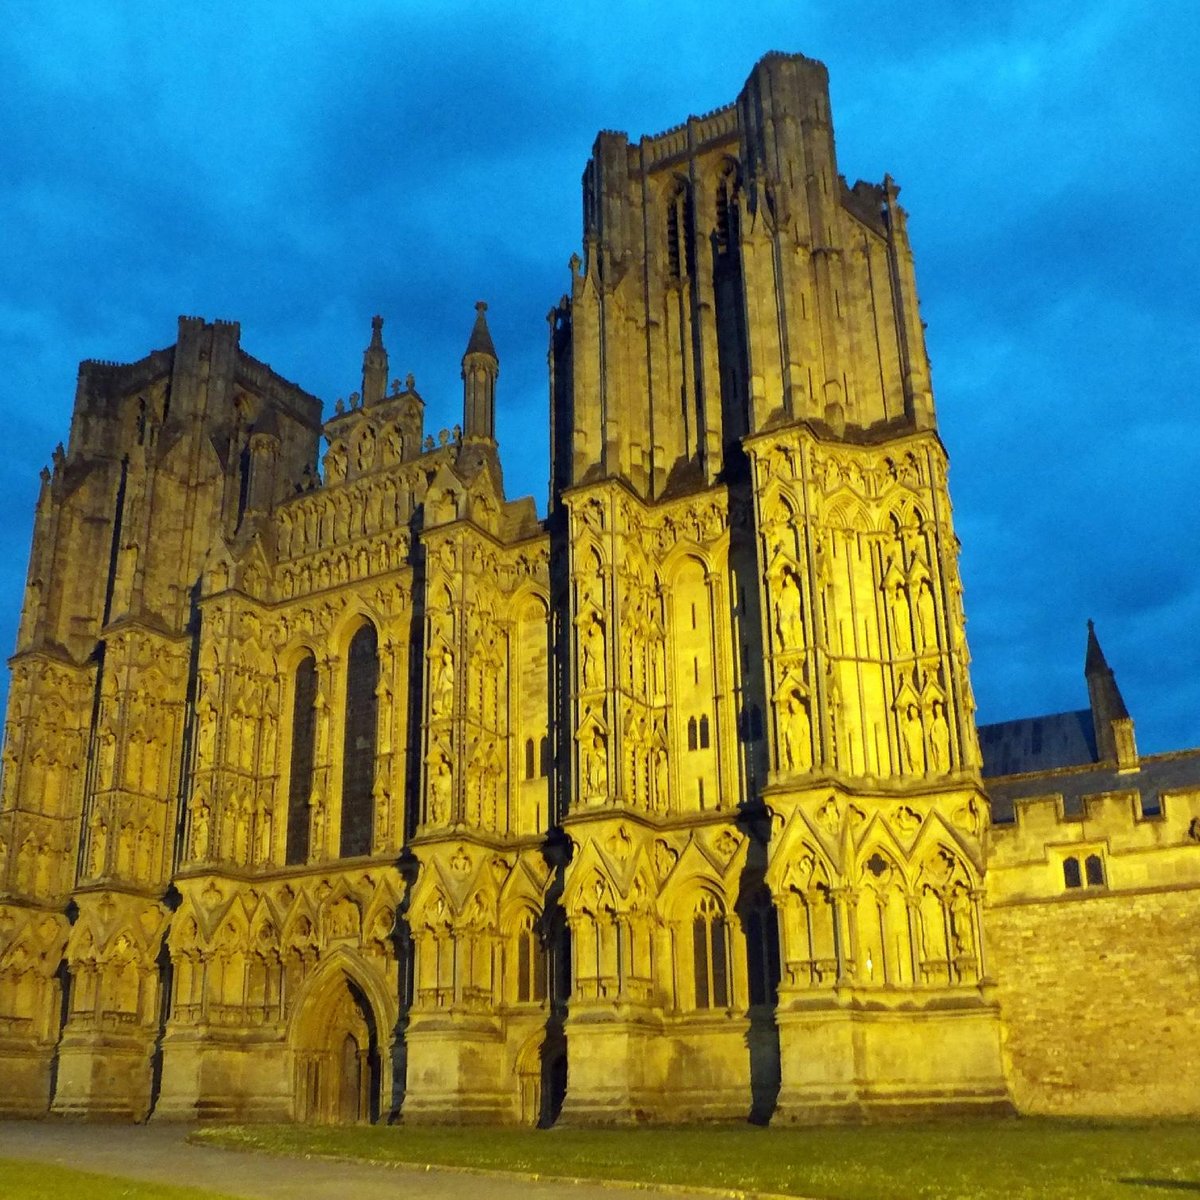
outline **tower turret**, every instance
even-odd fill
[[[370,406],[383,400],[386,394],[389,365],[387,353],[382,340],[383,317],[377,315],[372,318],[372,334],[370,343],[364,354],[362,393],[363,406]]]
[[[1101,761],[1116,762],[1119,769],[1137,769],[1138,761],[1133,722],[1111,669],[1096,636],[1093,622],[1089,619],[1085,671],[1098,755]]]
[[[487,304],[480,300],[476,305],[476,320],[462,362],[462,376],[464,384],[464,410],[463,429],[465,438],[495,441],[495,389],[498,376],[498,360],[485,317]]]

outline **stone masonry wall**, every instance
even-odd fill
[[[1200,1113],[1200,1072],[1196,1067],[1200,1021],[1200,889],[1186,888],[1138,894],[1074,895],[991,908],[986,915],[992,974],[998,981],[1012,1096],[1020,1112],[1063,1115],[1162,1116]]]

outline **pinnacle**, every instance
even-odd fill
[[[498,361],[498,357],[489,331],[485,315],[488,305],[483,301],[478,301],[475,306],[477,315],[465,354],[467,355],[478,354],[486,355]]]

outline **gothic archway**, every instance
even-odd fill
[[[344,971],[332,971],[317,990],[307,998],[293,1031],[294,1063],[293,1113],[298,1121],[326,1124],[366,1123],[377,1120],[380,1110],[381,1072],[378,1022],[366,994]]]

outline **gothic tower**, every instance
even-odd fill
[[[941,1104],[1005,1105],[997,1017],[982,952],[980,902],[987,807],[981,790],[945,454],[937,433],[906,223],[894,183],[847,185],[837,171],[824,66],[798,56],[769,55],[757,65],[736,103],[634,145],[622,134],[601,133],[584,177],[585,257],[573,261],[572,292],[551,315],[553,527],[570,557],[561,622],[569,643],[559,675],[574,738],[563,754],[563,823],[578,846],[565,883],[576,970],[567,1029],[572,1079],[567,1114],[621,1116],[649,1108],[669,1089],[689,1112],[718,1112],[747,1083],[786,1120]],[[723,1070],[685,1079],[682,1064],[700,1050]]]
[[[7,1102],[19,1109],[45,1090],[51,1055],[57,1040],[57,1112],[141,1116],[149,1105],[150,1061],[159,1026],[160,940],[169,914],[162,898],[180,858],[184,796],[189,787],[196,723],[195,691],[197,600],[202,574],[212,566],[213,538],[246,541],[262,514],[291,491],[315,459],[320,403],[239,350],[237,324],[181,317],[177,344],[128,366],[87,361],[80,370],[69,446],[55,451],[53,472],[44,473],[10,698],[6,742],[3,834],[28,851],[2,887],[35,938],[41,969],[29,972],[10,989],[14,1008],[40,1027],[13,1052]],[[63,910],[69,897],[78,913],[68,937]],[[48,1024],[62,1009],[61,1040]],[[45,911],[33,921],[25,906]]]

